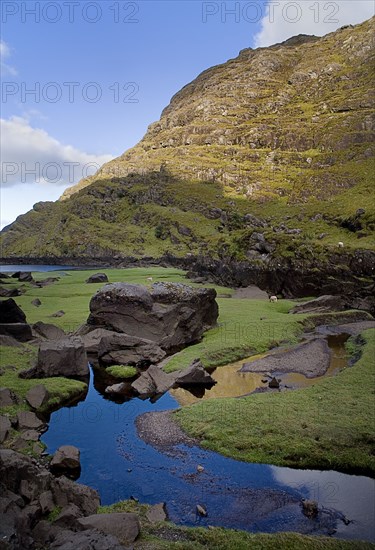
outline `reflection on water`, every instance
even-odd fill
[[[325,378],[336,375],[342,370],[347,367],[348,361],[348,357],[344,345],[349,335],[339,335],[337,336],[331,336],[327,337],[328,344],[331,352],[330,365],[326,372],[323,376],[312,378],[307,378],[303,375],[299,373],[290,373],[281,375],[278,377],[282,380],[282,384],[290,388],[301,388],[308,387]]]
[[[179,524],[204,526],[213,525],[247,530],[253,532],[297,531],[302,533],[331,534],[350,539],[354,538],[375,541],[373,521],[375,480],[359,476],[352,476],[339,473],[283,468],[261,464],[243,463],[197,447],[178,446],[176,455],[170,456],[159,451],[139,438],[135,426],[135,420],[141,413],[176,408],[177,402],[167,393],[154,404],[149,400],[132,399],[120,405],[103,397],[95,388],[92,375],[87,399],[72,407],[66,407],[52,413],[48,431],[41,436],[51,454],[61,445],[75,445],[80,449],[82,470],[80,481],[98,490],[104,505],[134,496],[144,503],[166,502],[170,520]],[[300,503],[301,498],[318,498],[321,511],[316,521],[306,518],[302,513]],[[208,518],[201,518],[196,516],[196,504],[207,506]],[[201,474],[196,473],[198,463],[205,468]],[[348,526],[342,521],[344,516],[353,521]]]
[[[184,406],[192,404],[202,400],[226,397],[236,397],[250,393],[261,387],[266,387],[268,383],[261,383],[265,378],[264,374],[260,373],[238,372],[246,360],[248,362],[264,356],[257,355],[245,360],[242,360],[222,367],[218,367],[211,375],[215,380],[218,383],[210,389],[206,389],[205,393],[201,397],[194,395],[186,389],[178,388],[170,390],[170,394],[177,400],[180,405]]]
[[[252,393],[255,390],[268,387],[269,378],[263,373],[239,372],[244,363],[250,363],[266,356],[268,354],[261,354],[259,355],[254,355],[246,359],[224,366],[216,368],[211,375],[215,380],[218,383],[210,389],[205,391],[203,395],[194,395],[188,389],[178,388],[170,391],[171,395],[176,399],[181,406],[186,406],[200,401],[214,398],[233,397],[237,397]],[[280,390],[303,388],[310,386],[323,379],[337,374],[342,370],[347,367],[347,354],[344,345],[349,336],[345,334],[326,337],[331,352],[330,365],[326,372],[323,376],[312,378],[308,378],[299,373],[273,373],[280,381]]]

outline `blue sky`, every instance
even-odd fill
[[[106,161],[122,153],[141,139],[150,123],[157,120],[173,94],[207,68],[237,56],[242,48],[269,45],[299,33],[322,35],[348,23],[358,23],[374,15],[374,1],[368,0],[325,2],[280,0],[272,3],[265,1],[245,2],[157,1],[124,2],[120,1],[3,1],[1,17],[2,109],[2,158],[1,225],[6,225],[31,208],[36,201],[57,199],[66,187],[74,183]]]

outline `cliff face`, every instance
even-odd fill
[[[263,198],[288,196],[290,200],[300,200],[313,195],[323,198],[359,182],[351,168],[353,160],[360,163],[367,160],[374,152],[370,145],[374,136],[374,106],[371,85],[371,70],[374,66],[373,39],[375,28],[374,19],[353,28],[349,27],[322,38],[300,36],[269,48],[242,50],[238,57],[222,65],[208,69],[174,96],[158,122],[151,124],[146,135],[137,146],[105,165],[93,178],[83,181],[64,193],[63,198],[67,198],[82,187],[104,177],[121,177],[133,172],[158,171],[163,164],[174,176],[192,181],[215,181],[224,186],[226,193],[249,198]]]
[[[375,17],[361,25],[344,28],[323,38],[299,36],[269,48],[243,50],[238,57],[204,72],[174,96],[158,122],[152,124],[138,145],[102,167],[96,175],[67,190],[57,203],[40,203],[1,233],[1,256],[76,258],[143,256],[160,257],[167,252],[181,258],[189,254],[256,263],[311,261],[320,266],[331,253],[337,254],[338,241],[344,242],[346,254],[358,249],[370,248],[375,226],[375,204],[372,180],[374,169],[374,134],[375,124],[373,92]]]

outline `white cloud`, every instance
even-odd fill
[[[17,75],[18,73],[16,69],[12,66],[6,63],[5,61],[11,54],[10,48],[6,42],[2,40],[0,40],[0,61],[1,71],[4,77],[4,75],[18,76]]]
[[[309,2],[305,0],[295,2],[287,0],[273,0],[268,2],[261,24],[261,29],[254,39],[255,47],[264,47],[279,43],[295,35],[302,34],[321,36],[334,31],[344,25],[360,23],[374,16],[374,0],[359,0],[351,1],[347,0],[325,1],[313,1]]]
[[[55,139],[42,129],[32,127],[28,119],[14,116],[7,120],[1,119],[1,156],[2,160],[1,169],[1,185],[5,187],[14,186],[18,184],[42,184],[49,185],[70,186],[78,182],[81,178],[95,173],[102,164],[112,159],[112,155],[94,155],[79,150],[70,145],[64,145]]]

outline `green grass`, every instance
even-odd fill
[[[357,471],[375,475],[375,447],[374,424],[375,398],[375,370],[374,366],[375,346],[375,330],[369,330],[362,333],[366,343],[361,357],[353,367],[347,368],[335,377],[325,379],[306,389],[270,394],[256,394],[240,399],[225,399],[209,400],[181,409],[175,413],[175,418],[189,434],[200,439],[202,446],[239,460],[253,462],[305,468],[334,469],[342,471]]]
[[[37,348],[29,345],[22,345],[22,348],[17,348],[5,346],[0,346],[0,364],[4,371],[0,378],[0,386],[9,388],[22,400],[20,404],[7,407],[0,408],[0,413],[12,416],[19,410],[28,410],[28,405],[24,400],[25,396],[29,389],[38,384],[44,384],[50,395],[48,402],[44,405],[42,410],[47,410],[58,406],[77,397],[85,391],[87,385],[82,382],[61,377],[57,377],[40,379],[23,379],[18,376],[19,372],[28,369],[36,358]]]
[[[133,378],[137,373],[138,372],[136,368],[132,366],[126,365],[125,366],[121,365],[115,365],[106,369],[106,372],[110,374],[112,376],[116,378],[122,379]]]
[[[169,522],[160,522],[156,524],[152,524],[147,520],[146,515],[151,506],[128,500],[119,502],[109,506],[101,506],[97,513],[112,513],[121,512],[136,513],[140,519],[141,527],[141,535],[134,544],[134,548],[138,550],[168,550],[172,548],[176,550],[197,550],[201,549],[224,550],[248,550],[249,548],[257,550],[271,550],[275,549],[288,550],[321,550],[325,549],[340,550],[362,550],[374,548],[373,544],[357,541],[346,541],[326,537],[314,536],[307,536],[300,534],[287,532],[272,534],[252,534],[244,531],[227,529],[215,527],[205,528],[189,528],[177,526]]]
[[[272,304],[265,300],[227,299],[217,299],[220,313],[217,327],[206,332],[202,342],[184,349],[173,357],[167,364],[164,370],[170,372],[188,366],[192,360],[199,357],[202,361],[205,367],[210,367],[223,365],[257,353],[263,353],[271,347],[285,341],[295,342],[302,329],[300,323],[306,316],[300,315],[288,315],[288,310],[296,304],[287,300],[279,300],[276,304]]]

